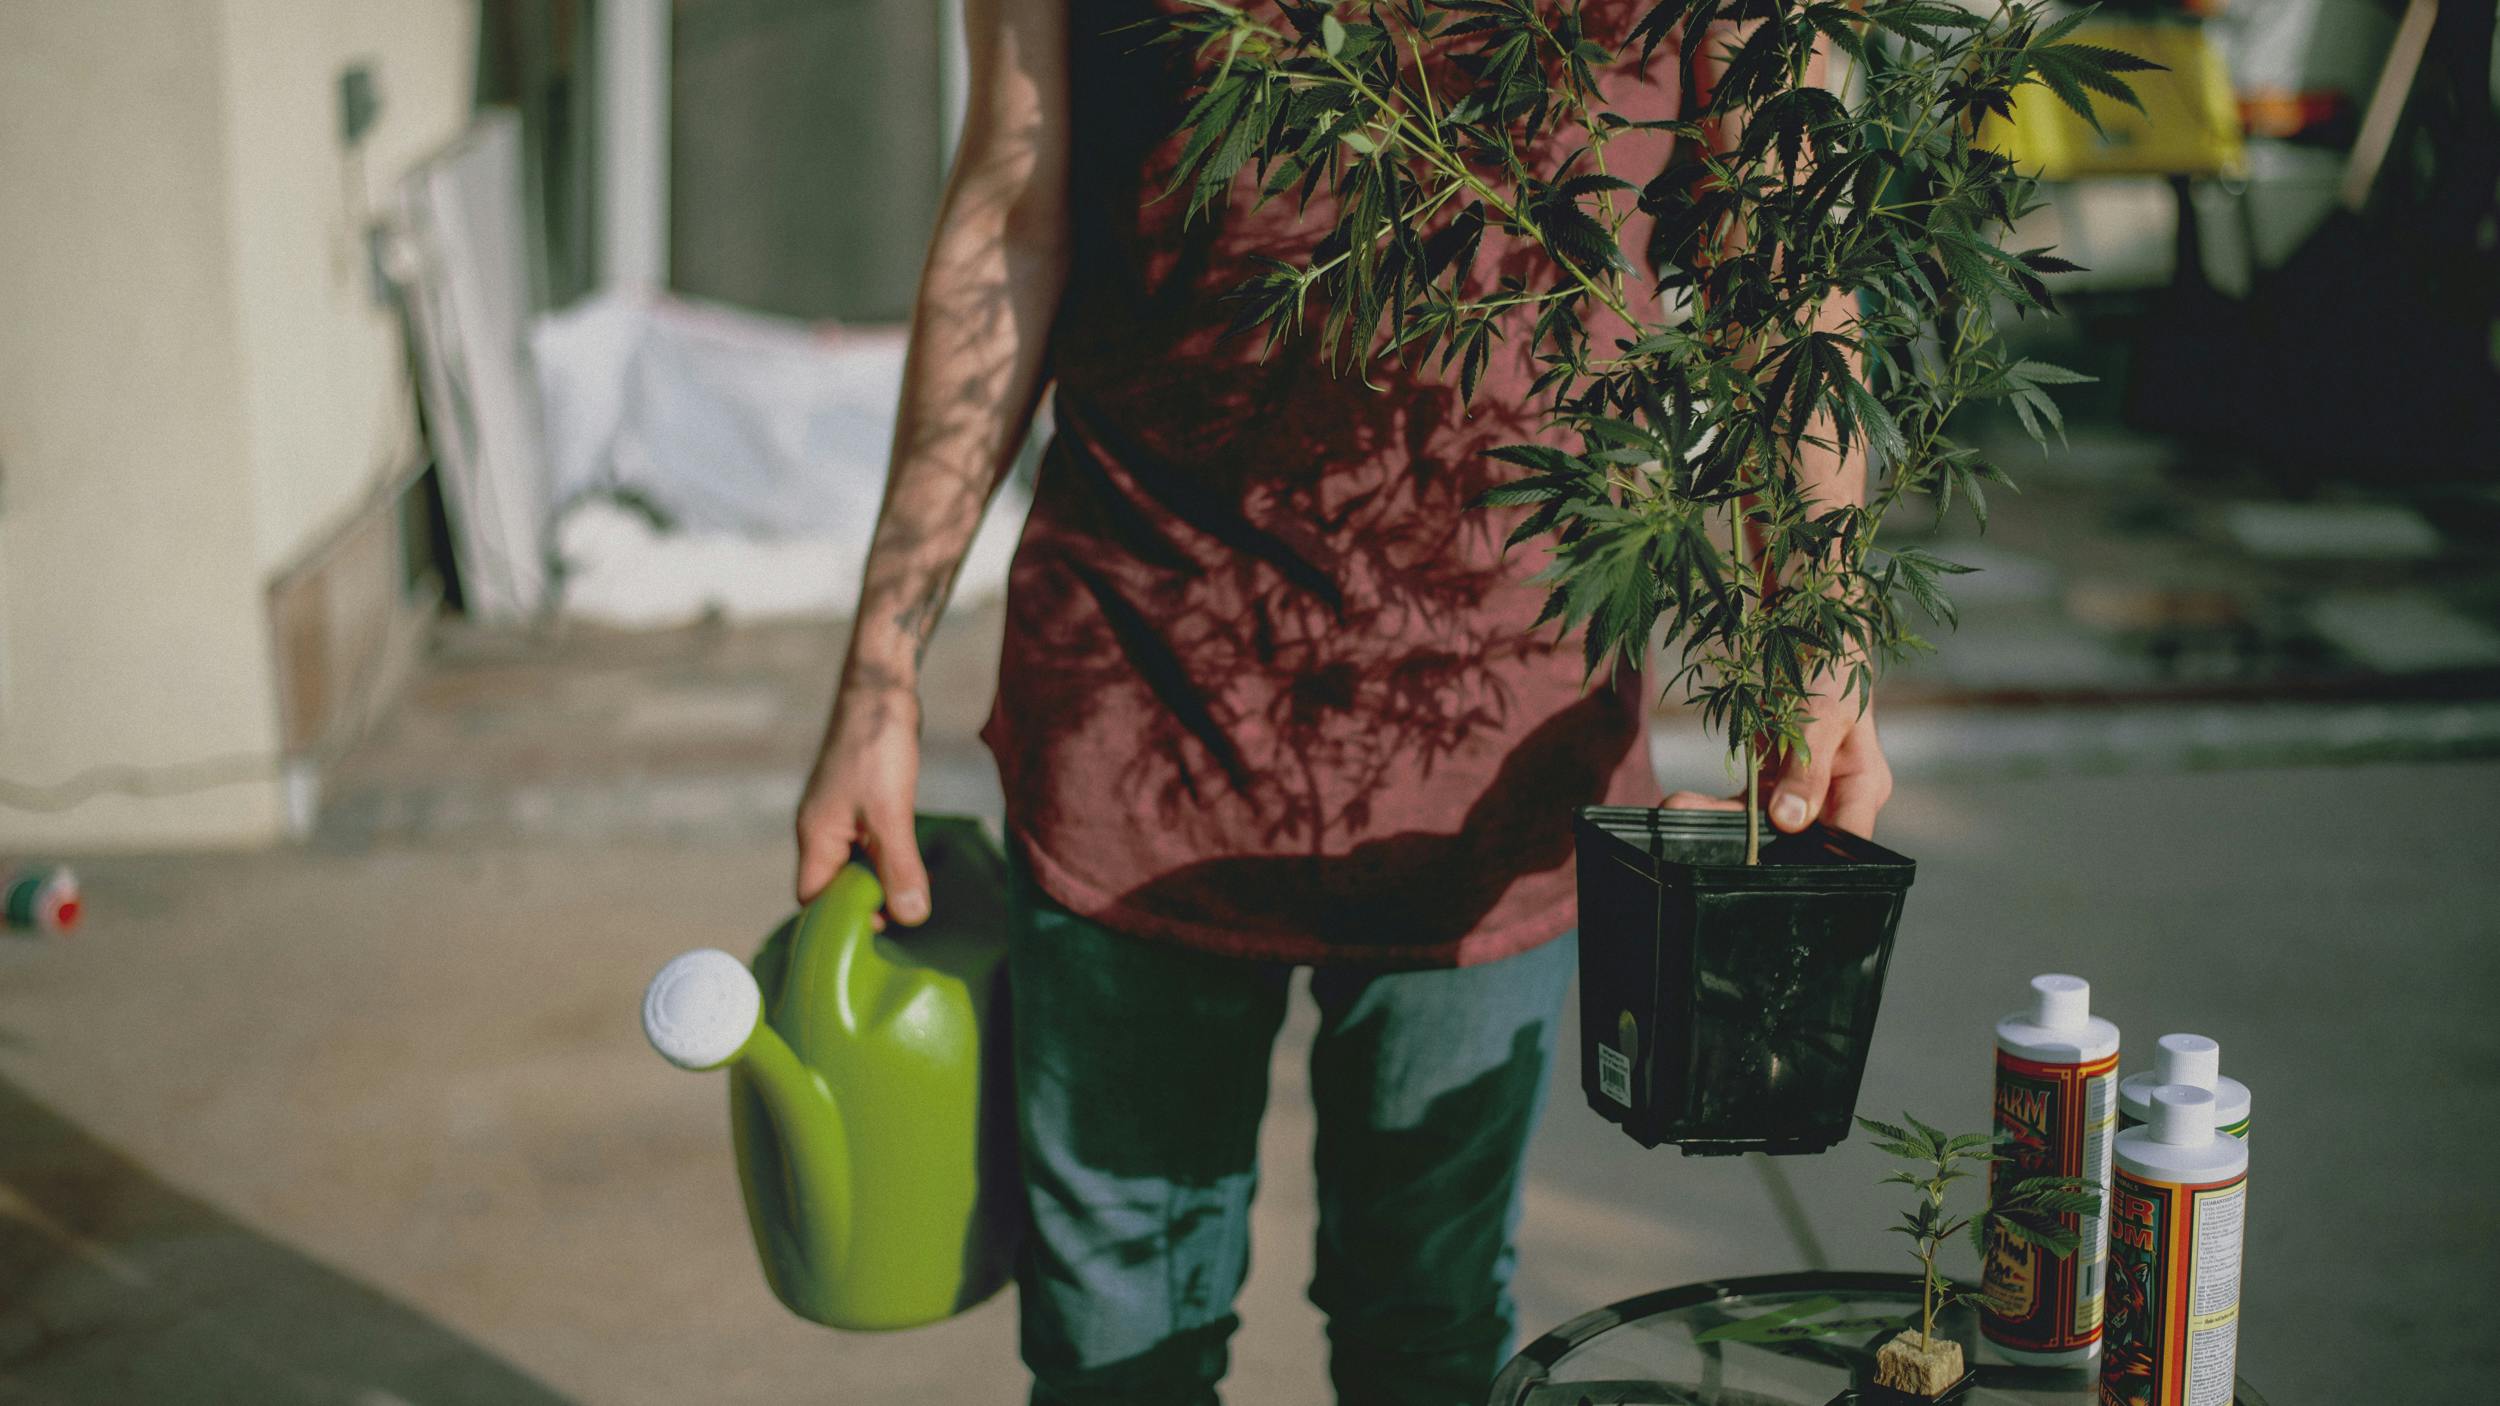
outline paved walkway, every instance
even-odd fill
[[[785,835],[804,771],[821,733],[843,641],[840,623],[784,623],[635,634],[579,629],[547,636],[446,625],[425,668],[376,735],[325,776],[319,844],[339,851],[407,841],[458,844],[547,839],[628,840],[743,833],[763,842]],[[2481,689],[2458,675],[2339,675],[2341,681],[2171,687],[2156,680],[2096,694],[2071,690],[2031,664],[2032,692],[2009,696],[1981,683],[1985,669],[2015,670],[2014,622],[1973,606],[1976,621],[1943,659],[1970,659],[1964,681],[1916,673],[1883,691],[1882,721],[1894,769],[1906,779],[1968,781],[2015,775],[2152,773],[2215,768],[2500,756],[2500,687]],[[991,761],[975,735],[990,705],[1002,619],[994,608],[948,618],[928,657],[923,808],[995,815],[1002,806]],[[1724,750],[1681,709],[1662,708],[1653,727],[1652,756],[1671,786],[1711,787],[1724,778]]]

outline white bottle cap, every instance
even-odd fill
[[[648,1041],[664,1058],[685,1069],[711,1069],[733,1058],[753,1035],[761,1013],[761,990],[744,963],[722,950],[707,948],[686,952],[665,965],[649,984],[643,1008],[643,1024]]]
[[[2044,1029],[2057,1030],[2081,1030],[2090,1024],[2090,985],[2085,979],[2064,974],[2048,974],[2035,977],[2031,983],[2034,996],[2032,1023]]]
[[[2208,1090],[2216,1089],[2219,1076],[2219,1045],[2213,1039],[2194,1034],[2176,1033],[2162,1036],[2159,1040],[2154,1067],[2155,1080],[2158,1085],[2185,1085]]]
[[[2184,1085],[2165,1085],[2153,1091],[2150,1101],[2152,1116],[2150,1123],[2153,1141],[2178,1146],[2199,1146],[2211,1142],[2215,1135],[2216,1100],[2212,1091]]]

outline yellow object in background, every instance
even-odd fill
[[[2144,106],[2141,112],[2113,98],[2095,95],[2094,108],[2103,130],[2097,133],[2048,89],[2033,82],[2018,89],[2011,122],[1992,118],[1982,129],[1982,141],[2050,180],[2126,175],[2214,176],[2239,173],[2245,167],[2245,143],[2238,107],[2224,60],[2199,23],[2097,22],[2081,25],[2067,40],[2127,51],[2163,66],[2163,70],[2122,74]]]

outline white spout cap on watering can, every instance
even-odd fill
[[[686,952],[667,963],[652,980],[643,1003],[643,1030],[654,1049],[671,1063],[690,1070],[712,1069],[736,1056],[753,1034],[761,1014],[761,991],[745,964],[724,950],[705,948]]]
[[[2031,985],[2034,996],[2032,1024],[2045,1029],[2063,1031],[2084,1029],[2091,1023],[2090,984],[2085,979],[2071,975],[2047,974],[2033,978]]]
[[[2184,1085],[2207,1090],[2216,1090],[2219,1077],[2219,1047],[2216,1041],[2202,1035],[2175,1033],[2162,1036],[2158,1042],[2154,1071],[2156,1085]]]
[[[2210,1090],[2184,1085],[2164,1085],[2154,1090],[2150,1099],[2152,1116],[2150,1125],[2154,1142],[2176,1146],[2201,1146],[2214,1140],[2216,1125],[2216,1098]]]

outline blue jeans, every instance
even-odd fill
[[[1227,1363],[1235,1297],[1247,1271],[1258,1125],[1265,1109],[1272,1045],[1285,1014],[1291,969],[1124,936],[1068,914],[1027,884],[1025,922],[1011,951],[1022,1148],[1033,1225],[1019,1267],[1023,1355],[1034,1376],[1033,1406],[1212,1406]],[[1509,1291],[1524,1151],[1539,1112],[1576,946],[1568,937],[1507,960],[1471,968],[1388,973],[1320,969],[1311,982],[1322,1023],[1311,1055],[1319,1213],[1317,1266],[1309,1297],[1327,1315],[1331,1379],[1344,1406],[1479,1406],[1510,1348],[1515,1322]]]

